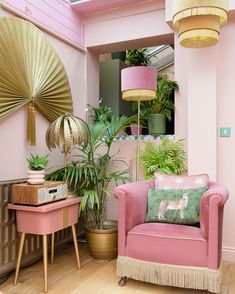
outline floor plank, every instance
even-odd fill
[[[126,287],[118,287],[118,281],[119,279],[116,274],[116,260],[108,261],[101,261],[93,260],[89,254],[87,247],[83,244],[79,244],[80,246],[81,269],[78,271],[73,246],[71,245],[56,250],[54,264],[48,266],[48,285],[50,294],[149,294],[153,293],[160,294],[203,294],[209,292],[203,291],[198,291],[190,289],[184,289],[172,287],[165,287],[128,279]],[[38,294],[43,293],[43,266],[42,261],[26,268],[20,270],[19,280],[16,286],[12,285],[14,273],[12,273],[4,284],[0,285],[0,290],[5,294]],[[235,294],[235,263],[223,262],[223,277],[221,290],[221,294]]]

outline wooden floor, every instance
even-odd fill
[[[79,243],[80,247],[81,268],[79,271],[76,266],[76,260],[72,244],[69,245],[62,249],[62,248],[55,251],[55,260],[53,265],[48,265],[48,274],[49,294],[136,294],[145,294],[149,293],[164,294],[172,293],[177,294],[181,293],[190,294],[203,294],[209,292],[203,291],[189,290],[171,287],[164,287],[136,281],[129,279],[125,287],[118,287],[118,281],[119,279],[116,275],[116,260],[105,262],[94,260],[91,258],[85,245]],[[21,270],[19,276],[19,280],[16,286],[12,286],[13,280],[13,274],[11,274],[6,282],[0,286],[0,290],[5,294],[36,294],[43,293],[43,265],[41,260],[40,262]],[[224,262],[223,265],[223,273],[224,271],[221,294],[235,294],[235,264]]]

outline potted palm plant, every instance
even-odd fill
[[[116,257],[117,253],[117,223],[115,222],[105,221],[105,214],[106,198],[110,195],[109,184],[112,180],[116,183],[125,183],[128,179],[128,168],[122,169],[114,172],[110,167],[110,161],[119,161],[116,154],[111,154],[111,147],[114,142],[114,140],[120,130],[129,125],[129,118],[123,116],[121,117],[112,117],[111,122],[102,123],[98,122],[90,126],[91,138],[90,143],[85,150],[78,148],[79,153],[80,151],[79,160],[76,165],[78,173],[85,175],[81,178],[78,178],[78,192],[83,196],[81,204],[81,211],[85,218],[86,222],[85,228],[89,247],[93,257],[99,259],[111,259]],[[72,182],[77,179],[71,176],[73,168],[67,172]]]
[[[85,227],[89,248],[93,257],[99,259],[111,259],[116,257],[117,253],[117,222],[105,222],[105,214],[106,198],[110,196],[111,192],[108,185],[113,181],[117,184],[124,183],[129,180],[127,166],[117,171],[112,170],[110,166],[110,162],[120,162],[117,153],[112,154],[111,146],[115,143],[115,139],[119,131],[130,124],[132,117],[128,118],[124,116],[118,117],[113,116],[110,122],[97,121],[93,124],[88,124],[91,135],[88,144],[86,148],[78,147],[76,149],[77,160],[70,163],[65,167],[50,174],[50,180],[67,179],[69,188],[78,194],[83,196],[80,208],[86,222]]]
[[[177,82],[169,79],[167,75],[158,75],[157,82],[157,95],[156,99],[147,102],[143,102],[148,110],[148,114],[147,116],[148,122],[149,134],[154,135],[165,134],[166,130],[166,119],[171,120],[172,112],[174,109],[174,105],[173,100],[174,96],[174,91],[179,89]]]
[[[44,156],[40,156],[38,155],[34,156],[31,152],[29,158],[27,158],[28,166],[29,169],[27,173],[28,175],[27,183],[30,184],[44,184],[45,180],[45,169],[47,168],[48,164],[48,155]]]

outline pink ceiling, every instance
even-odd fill
[[[80,2],[72,3],[71,6],[78,11],[83,14],[89,14],[99,12],[106,10],[114,9],[127,6],[135,4],[143,3],[156,2],[156,0],[92,0],[84,2],[78,3]]]

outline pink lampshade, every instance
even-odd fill
[[[135,101],[142,100],[150,100],[156,98],[157,78],[157,72],[156,68],[149,66],[137,66],[133,67],[126,68],[121,71],[121,79],[122,85],[121,83],[122,98],[126,100]]]

